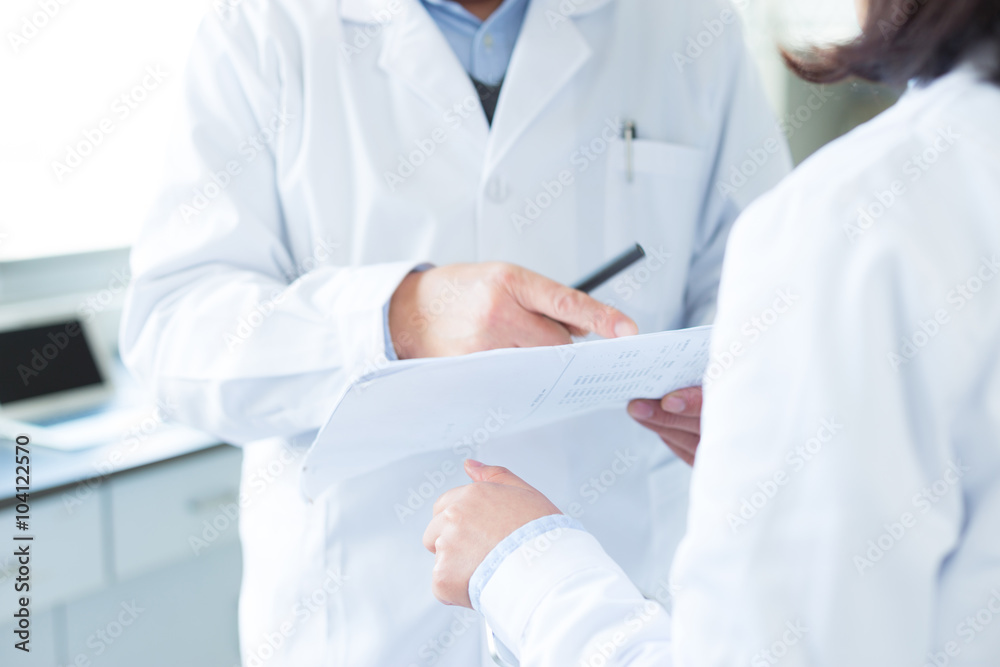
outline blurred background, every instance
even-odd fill
[[[180,101],[183,67],[199,21],[207,12],[224,11],[228,0],[176,0],[158,3],[120,0],[5,0],[0,12],[5,44],[0,48],[0,86],[8,101],[0,110],[0,323],[51,321],[53,312],[83,323],[98,369],[117,380],[102,410],[41,422],[32,456],[31,517],[39,527],[33,570],[32,654],[14,656],[7,640],[0,651],[0,664],[63,666],[238,665],[236,611],[241,566],[236,522],[240,453],[201,434],[166,422],[167,406],[150,405],[126,378],[117,357],[116,335],[123,293],[129,279],[127,253],[158,187],[171,124]],[[735,0],[746,24],[748,42],[797,161],[894,103],[898,91],[857,83],[827,87],[821,94],[787,74],[775,47],[776,40],[791,46],[848,39],[858,30],[851,0]],[[0,527],[14,525],[13,445],[0,442]],[[16,562],[6,547],[0,557],[0,619],[11,619]],[[0,636],[11,637],[12,625],[0,623]]]

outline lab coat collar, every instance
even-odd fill
[[[472,113],[463,125],[474,148],[482,155],[485,150],[489,128],[487,120],[480,107],[478,95],[471,80],[447,41],[419,0],[352,0],[356,5],[367,4],[367,12],[384,12],[375,16],[391,16],[384,28],[385,37],[378,62],[380,68],[403,83],[439,112],[443,118],[453,110],[462,107],[478,109],[478,113]]]
[[[340,0],[340,14],[343,19],[361,23],[384,23],[391,20],[401,13],[400,9],[410,0]],[[533,5],[543,4],[550,5],[549,9],[562,16],[580,16],[596,10],[613,0],[557,0],[553,3],[549,0],[530,0]]]
[[[399,8],[404,4],[404,0],[340,0],[340,15],[344,20],[361,23],[385,23],[391,21],[399,12]]]
[[[517,140],[552,100],[571,80],[592,55],[592,51],[571,18],[606,4],[612,0],[532,0],[523,24],[521,34],[515,47],[497,106],[492,132],[489,137],[485,173],[491,173],[510,150]]]
[[[473,114],[465,126],[473,147],[486,153],[485,173],[491,173],[523,133],[591,56],[591,49],[571,18],[599,9],[613,0],[531,0],[507,73],[491,131],[483,112]],[[419,0],[342,0],[341,13],[343,17],[362,22],[378,22],[385,26],[385,38],[378,65],[390,75],[398,78],[444,115],[471,98],[478,101],[476,91],[450,46]]]

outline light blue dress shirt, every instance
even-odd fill
[[[420,0],[449,43],[465,70],[473,78],[487,85],[498,85],[505,76],[526,12],[529,0],[506,0],[483,22],[454,0]]]

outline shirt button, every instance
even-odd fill
[[[510,195],[510,185],[507,181],[500,177],[494,177],[487,183],[486,194],[489,199],[496,203],[501,203],[507,199]]]
[[[493,38],[491,33],[486,33],[483,38],[483,45],[488,49],[492,49],[494,42]]]

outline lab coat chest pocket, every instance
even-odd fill
[[[614,287],[616,297],[633,317],[639,317],[640,331],[657,331],[675,324],[677,309],[681,308],[693,244],[705,196],[706,168],[705,152],[697,148],[653,140],[635,139],[630,144],[621,138],[609,144],[605,189],[604,232],[605,253],[610,256],[639,241],[647,251],[647,260],[618,278]]]

